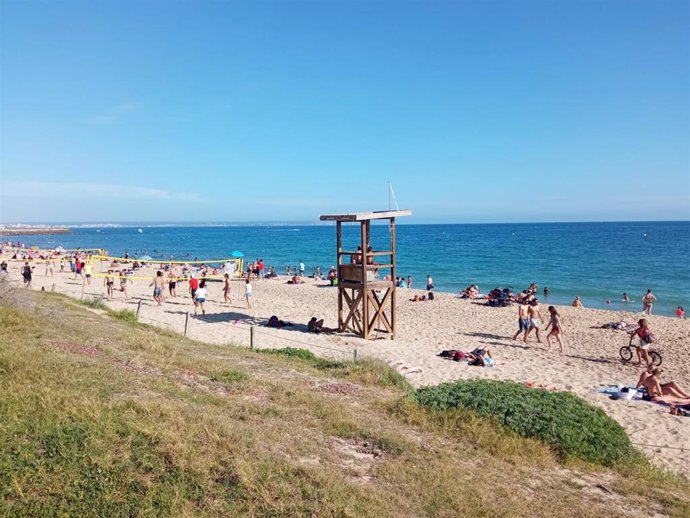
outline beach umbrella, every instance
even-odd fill
[[[65,251],[65,249],[61,246],[59,246],[54,249],[54,251],[60,253],[64,253]]]
[[[243,258],[244,256],[244,254],[240,251],[236,250],[231,253],[231,257],[236,258]]]
[[[138,256],[138,260],[145,261],[151,261],[153,258],[151,256],[147,255],[143,255],[139,257]]]

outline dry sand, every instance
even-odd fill
[[[233,303],[222,304],[222,282],[210,282],[205,316],[188,319],[188,337],[211,343],[249,345],[251,325],[262,326],[272,314],[298,325],[281,329],[255,327],[255,347],[304,347],[322,356],[351,357],[355,348],[359,357],[379,357],[400,370],[414,386],[431,385],[460,379],[483,378],[522,382],[534,381],[572,392],[604,410],[625,428],[634,444],[660,465],[690,477],[690,417],[671,416],[667,407],[641,401],[612,400],[593,389],[602,385],[624,385],[636,383],[641,368],[620,362],[618,349],[628,341],[625,332],[600,328],[607,322],[622,320],[635,323],[641,316],[639,312],[618,312],[559,306],[564,327],[566,348],[562,355],[554,345],[550,352],[532,336],[528,344],[511,339],[517,328],[517,307],[493,308],[438,292],[436,300],[416,303],[407,300],[420,291],[400,289],[398,293],[398,331],[395,341],[383,333],[379,339],[367,341],[349,335],[315,335],[306,332],[306,322],[313,316],[324,318],[326,326],[337,327],[337,289],[309,279],[305,285],[287,285],[285,276],[271,280],[254,281],[253,309],[247,309],[244,297],[244,281],[233,281]],[[178,297],[169,299],[159,308],[152,299],[152,289],[144,279],[130,283],[128,300],[118,293],[107,303],[110,308],[135,310],[141,302],[139,320],[183,333],[187,312],[194,312],[186,284],[178,283]],[[690,388],[690,321],[652,315],[649,320],[657,338],[655,346],[663,354],[663,380],[676,380],[687,392]],[[83,283],[72,274],[56,272],[52,278],[44,276],[45,267],[37,263],[32,289],[51,289],[80,298]],[[481,368],[440,358],[436,355],[443,349],[471,350],[477,347],[489,348],[497,362],[495,368]],[[90,298],[104,294],[103,278],[96,277],[84,289],[84,298]],[[20,280],[19,263],[10,263],[11,279]],[[156,270],[149,267],[143,274],[153,276]],[[640,310],[631,303],[631,310]]]

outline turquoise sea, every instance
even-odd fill
[[[678,305],[690,309],[690,222],[607,222],[603,223],[467,224],[427,225],[397,224],[398,275],[413,276],[413,288],[424,287],[426,276],[431,273],[438,291],[455,292],[471,284],[478,284],[483,294],[495,287],[510,287],[519,291],[536,281],[541,289],[547,285],[552,292],[545,302],[567,305],[578,294],[586,307],[641,310],[640,300],[648,287],[659,297],[654,312],[673,316]],[[335,225],[223,225],[205,226],[140,224],[114,227],[75,227],[70,235],[9,236],[1,239],[22,241],[29,245],[72,248],[105,248],[113,256],[121,256],[127,251],[130,256],[147,255],[165,260],[172,255],[178,260],[227,258],[234,249],[242,251],[248,260],[263,258],[267,265],[274,265],[279,273],[303,260],[309,273],[318,265],[324,270],[335,264]],[[388,225],[374,225],[372,229],[374,248],[387,248]],[[355,247],[358,237],[358,225],[344,225],[345,246]],[[623,292],[629,293],[631,301],[628,305],[621,302]]]

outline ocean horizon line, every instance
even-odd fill
[[[91,221],[77,222],[49,222],[45,221],[37,222],[0,222],[0,228],[10,229],[15,228],[133,228],[197,227],[199,228],[228,227],[274,226],[278,227],[293,226],[329,226],[334,223],[330,221],[297,221],[158,221],[109,221],[95,222]],[[396,224],[408,226],[427,226],[460,225],[476,226],[509,225],[535,225],[583,224],[650,223],[689,223],[690,219],[636,220],[595,220],[573,221],[515,221],[493,222],[412,222],[401,219]]]

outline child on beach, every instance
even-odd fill
[[[206,285],[205,281],[202,280],[199,285],[198,289],[196,291],[194,301],[194,316],[198,315],[197,314],[197,308],[201,309],[203,315],[205,315],[205,309],[204,304],[206,300],[207,296],[207,292]]]
[[[245,295],[247,303],[247,308],[251,309],[252,305],[252,301],[251,300],[253,296],[253,288],[249,278],[247,278],[245,282]]]
[[[563,343],[561,335],[563,334],[562,326],[559,314],[554,306],[549,306],[548,310],[550,314],[550,321],[544,330],[548,330],[551,326],[551,330],[547,336],[547,350],[550,350],[551,344],[550,340],[552,336],[555,337],[558,342],[559,346],[559,351],[563,353]]]
[[[685,319],[684,309],[682,306],[678,306],[677,310],[676,311],[676,315],[681,319]]]

